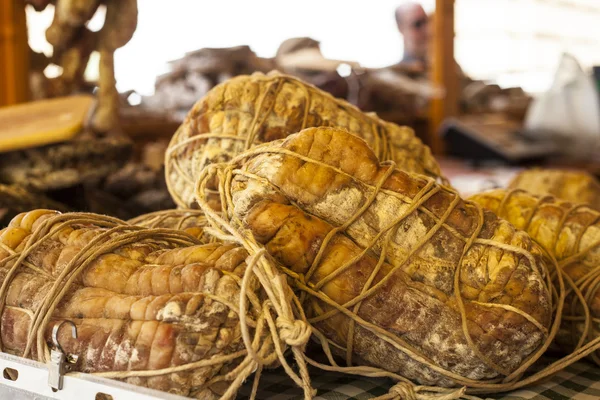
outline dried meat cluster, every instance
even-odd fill
[[[523,189],[532,194],[538,196],[551,195],[560,199],[576,203],[581,203],[588,204],[596,210],[600,210],[600,184],[596,178],[584,172],[555,169],[533,169],[526,170],[518,174],[509,185],[509,189]]]
[[[472,200],[512,223],[517,228],[526,232],[557,260],[560,268],[572,281],[574,287],[570,289],[563,317],[562,329],[558,339],[569,348],[600,337],[600,328],[597,322],[600,312],[600,213],[585,204],[571,203],[547,196],[537,197],[522,190],[496,190],[472,196]],[[592,357],[596,363],[600,363],[600,359],[595,352]],[[588,327],[590,315],[594,322]],[[590,314],[585,319],[588,310]]]
[[[16,153],[0,162],[0,180],[27,182],[34,191],[82,184],[89,209],[114,216],[41,210],[18,214],[0,234],[0,342],[2,351],[47,362],[50,336],[55,325],[70,319],[79,330],[75,340],[65,328],[58,333],[64,351],[79,356],[73,369],[190,397],[230,399],[252,373],[257,384],[263,369],[281,365],[309,399],[314,395],[305,363],[331,370],[392,378],[399,382],[391,395],[459,397],[467,390],[473,393],[508,391],[539,381],[599,348],[600,286],[600,214],[589,207],[526,194],[522,190],[489,192],[464,201],[447,183],[430,151],[410,130],[384,121],[295,78],[277,73],[235,77],[211,89],[193,108],[171,141],[165,155],[165,182],[178,209],[173,209],[157,176],[160,166],[140,168],[131,163],[121,169],[131,145],[109,136],[96,147],[79,141]],[[580,175],[540,171],[521,174],[513,184],[546,194],[571,195],[595,205],[597,182]],[[1,218],[47,201],[33,192],[17,192],[0,187]],[[556,339],[572,352],[567,358],[533,375],[528,370]],[[314,362],[304,350],[310,336],[320,344],[329,365]],[[292,353],[297,368],[291,368],[285,353]],[[135,0],[120,5],[134,12]],[[48,199],[48,207],[61,208]]]
[[[295,78],[279,74],[262,75],[257,73],[250,76],[239,76],[217,86],[195,105],[172,139],[165,158],[166,178],[170,193],[180,208],[194,206],[194,184],[203,168],[212,163],[224,162],[258,144],[284,138],[305,128],[320,126],[332,126],[345,129],[365,139],[374,150],[376,155],[383,160],[393,159],[399,167],[409,171],[426,174],[437,178],[441,176],[439,168],[428,147],[421,142],[410,128],[398,126],[362,112],[350,104]],[[213,198],[218,202],[218,195],[212,193]]]
[[[198,186],[198,198],[203,209],[209,213],[204,191],[216,176],[227,200],[222,209],[227,221],[256,240],[279,262],[302,294],[304,309],[310,321],[326,341],[324,346],[345,357],[348,365],[373,365],[423,384],[443,386],[466,385],[502,376],[511,376],[533,357],[539,357],[547,341],[552,321],[553,302],[547,268],[542,258],[542,250],[524,233],[471,202],[463,200],[451,189],[438,185],[434,180],[396,168],[393,163],[381,163],[363,140],[343,130],[332,128],[309,128],[289,137],[253,149],[224,164],[206,170]]]
[[[247,250],[236,244],[215,243],[203,245],[185,232],[165,229],[148,229],[127,225],[115,219],[88,214],[65,214],[44,210],[39,210],[18,215],[0,234],[0,277],[3,282],[0,326],[2,351],[47,362],[49,337],[55,324],[65,320],[73,321],[77,328],[77,339],[72,338],[68,329],[59,330],[59,341],[66,353],[79,356],[74,370],[121,379],[129,383],[200,399],[232,398],[242,381],[258,367],[255,359],[249,356],[242,332],[242,321],[249,330],[253,348],[267,366],[278,360],[274,345],[266,319],[271,312],[263,306],[266,297],[257,279],[251,275],[245,288],[241,288],[242,279],[247,275]],[[240,300],[247,295],[246,314],[240,315]],[[279,346],[287,347],[284,340]]]

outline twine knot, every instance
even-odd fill
[[[305,322],[301,320],[291,320],[288,318],[283,316],[279,316],[276,321],[277,326],[280,330],[280,337],[284,342],[290,346],[304,346],[308,341],[312,332],[310,326]]]
[[[415,386],[406,382],[399,382],[390,389],[389,393],[393,395],[400,400],[418,400],[417,393]]]
[[[459,399],[464,395],[466,388],[464,387],[456,389],[448,389],[440,390],[440,388],[435,388],[438,390],[432,391],[431,387],[416,386],[413,384],[406,382],[399,382],[393,386],[386,395],[376,398],[379,400],[452,400]]]

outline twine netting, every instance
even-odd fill
[[[15,275],[19,270],[28,269],[47,278],[53,285],[35,312],[27,309],[22,309],[31,319],[25,349],[21,356],[31,358],[35,347],[38,361],[46,363],[50,358],[50,352],[45,333],[53,318],[53,314],[71,286],[88,266],[100,257],[113,252],[124,246],[143,243],[152,245],[159,249],[171,249],[199,245],[199,240],[183,232],[169,229],[151,229],[128,225],[124,222],[113,218],[85,213],[70,213],[51,216],[35,227],[23,247],[16,251],[5,245],[1,248],[9,255],[0,261],[0,270],[4,270],[5,277],[0,288],[0,313],[4,312],[8,290]],[[304,398],[309,399],[313,394],[305,362],[301,356],[310,335],[310,328],[305,322],[294,317],[293,304],[297,304],[284,276],[276,272],[264,251],[257,250],[247,260],[243,277],[232,276],[238,283],[240,291],[239,304],[233,304],[226,299],[207,293],[202,293],[213,301],[219,302],[238,315],[242,337],[245,349],[229,354],[216,354],[205,359],[163,369],[98,372],[93,374],[107,378],[122,379],[134,377],[153,377],[235,362],[235,367],[225,374],[212,377],[203,387],[208,387],[219,382],[226,382],[228,386],[221,399],[232,399],[245,380],[254,372],[254,384],[251,398],[255,397],[262,369],[280,362],[289,375],[304,391]],[[46,240],[60,234],[64,229],[88,226],[101,231],[79,251],[56,277],[28,261],[28,257],[37,249],[44,246]],[[284,356],[284,352],[289,346],[296,356],[298,373],[291,367]]]
[[[465,237],[448,223],[447,218],[461,199],[454,190],[438,185],[431,178],[413,199],[382,187],[393,172],[396,165],[392,162],[382,163],[387,171],[376,185],[360,182],[356,178],[333,166],[282,148],[283,140],[256,147],[240,155],[227,164],[212,165],[204,170],[196,184],[196,199],[212,226],[226,235],[242,236],[257,249],[262,249],[252,233],[234,213],[232,183],[237,179],[253,179],[269,186],[270,190],[283,195],[279,189],[266,179],[246,171],[247,161],[259,155],[274,154],[300,159],[304,163],[311,163],[334,171],[370,190],[368,199],[349,221],[332,229],[322,242],[313,263],[306,273],[299,274],[284,266],[278,266],[291,278],[292,284],[301,294],[301,301],[313,296],[334,310],[308,319],[313,325],[313,336],[320,344],[329,361],[329,366],[306,357],[307,362],[322,369],[374,377],[389,377],[399,382],[385,399],[396,398],[431,398],[414,396],[451,396],[441,398],[454,398],[465,397],[462,390],[425,386],[417,386],[405,377],[379,368],[361,365],[345,367],[338,365],[333,355],[332,347],[346,354],[347,362],[351,358],[354,330],[357,325],[361,327],[432,370],[464,387],[468,393],[476,394],[509,391],[533,384],[554,374],[600,347],[600,340],[595,340],[583,345],[569,355],[538,372],[525,377],[525,373],[549,347],[559,328],[565,297],[565,289],[560,268],[553,267],[553,275],[541,268],[532,254],[522,248],[492,240],[478,237],[483,225],[483,209],[471,201],[467,203],[478,210],[479,219],[477,227],[469,237]],[[527,356],[515,371],[507,371],[479,351],[473,342],[468,330],[464,304],[459,288],[458,267],[454,274],[454,293],[462,322],[462,333],[469,346],[486,365],[496,371],[501,378],[486,380],[474,380],[456,374],[437,365],[418,349],[408,343],[400,337],[360,317],[356,312],[363,301],[376,293],[402,265],[393,267],[387,275],[375,284],[375,277],[382,267],[391,235],[401,222],[417,210],[428,215],[436,221],[435,226],[415,245],[411,248],[405,262],[439,230],[445,229],[464,243],[461,259],[455,266],[460,266],[465,253],[474,245],[494,247],[513,253],[526,259],[532,269],[538,271],[544,279],[544,285],[550,295],[553,318],[549,329],[521,310],[510,305],[491,303],[478,303],[483,307],[500,308],[507,312],[516,313],[533,325],[544,335],[543,343],[532,353]],[[348,260],[330,275],[318,282],[309,281],[322,258],[327,244],[335,234],[342,233],[366,211],[380,193],[397,197],[410,205],[405,212],[395,218],[386,229],[380,231],[358,256]],[[339,304],[320,290],[324,284],[352,266],[358,260],[372,251],[375,244],[380,239],[384,240],[376,265],[359,295],[344,304]],[[315,328],[315,323],[341,313],[351,320],[346,348],[331,340]],[[423,205],[427,200],[441,191],[452,196],[452,202],[439,218]],[[206,200],[207,185],[217,179],[221,204],[221,211],[214,210]],[[550,255],[546,254],[547,259],[556,264]]]
[[[516,175],[508,185],[507,189],[522,189],[533,195],[538,196],[551,195],[557,198],[567,201],[580,204],[585,203],[597,211],[600,211],[600,182],[592,175],[586,172],[578,170],[562,169],[532,168],[523,170]]]
[[[363,138],[368,142],[379,159],[384,160],[392,159],[402,164],[403,169],[419,171],[435,178],[441,177],[440,170],[428,147],[421,143],[410,128],[397,126],[381,120],[376,116],[362,113],[358,108],[296,78],[277,73],[267,75],[255,74],[250,77],[238,77],[225,84],[239,84],[244,78],[267,86],[261,91],[256,104],[239,105],[239,110],[226,109],[227,112],[241,114],[232,118],[224,117],[219,127],[215,126],[215,122],[199,122],[199,118],[209,118],[223,109],[212,110],[200,101],[189,114],[185,122],[175,133],[165,154],[165,173],[168,190],[178,206],[185,208],[193,206],[193,192],[199,172],[198,168],[210,161],[206,157],[213,157],[219,162],[224,162],[240,153],[268,140],[277,139],[313,126],[333,126],[342,127]],[[269,118],[277,105],[276,100],[286,86],[292,86],[296,92],[302,93],[302,104],[295,105],[284,118],[288,118],[285,129],[278,125],[273,127],[277,137],[264,139],[264,131],[268,129]],[[221,144],[215,146],[219,150],[211,149],[210,154],[202,148],[211,140]],[[238,120],[251,120],[247,125],[240,122],[241,128],[233,130],[228,126]],[[218,198],[218,193],[214,187],[206,187],[206,194],[212,198]],[[195,166],[184,165],[181,160],[194,160]],[[189,193],[185,193],[181,186],[189,189]],[[246,109],[253,110],[250,115]],[[299,118],[298,125],[294,118]],[[214,151],[220,153],[215,157]]]
[[[545,224],[545,231],[551,232],[551,239],[540,243],[545,249],[557,258],[558,266],[569,285],[565,293],[567,303],[562,315],[563,327],[570,331],[571,339],[575,349],[579,349],[586,343],[597,341],[598,333],[593,331],[594,326],[600,326],[600,318],[593,316],[590,311],[600,286],[600,265],[595,265],[592,253],[600,250],[600,239],[582,248],[582,240],[590,228],[600,227],[600,213],[594,210],[586,204],[574,204],[557,202],[553,196],[534,196],[522,189],[495,191],[503,196],[496,210],[497,214],[510,220],[515,218],[509,211],[509,204],[512,199],[519,200],[519,196],[526,199],[531,205],[523,205],[519,214],[525,214],[525,218],[515,222],[520,228],[527,232],[531,232],[534,238],[538,233],[533,230],[532,223],[544,208],[551,210],[553,215],[560,215],[556,224]],[[590,267],[588,272],[574,280],[567,271],[579,264],[583,264]],[[560,238],[567,230],[569,235],[576,235],[569,242],[569,247],[559,249]],[[589,357],[600,366],[600,357],[594,351]],[[572,229],[572,225],[576,225],[578,229]]]
[[[204,231],[204,229],[208,224],[203,212],[199,210],[170,209],[153,212],[136,217],[127,221],[129,224],[149,228],[165,228],[178,230],[182,230],[197,238],[203,243],[215,242],[215,238]]]

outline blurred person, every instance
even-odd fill
[[[429,18],[421,5],[415,2],[407,1],[396,8],[395,15],[397,25],[399,32],[403,35],[404,51],[403,57],[400,63],[409,66],[422,70],[426,70],[428,65],[429,45],[431,36],[429,25]]]
[[[392,68],[398,72],[402,73],[414,79],[428,76],[433,62],[430,43],[433,41],[433,29],[432,22],[433,14],[428,15],[420,3],[413,1],[405,1],[395,9],[395,16],[398,29],[403,36],[404,48],[404,54],[402,60]],[[474,82],[465,73],[455,60],[455,69],[461,93],[465,96],[464,90]],[[477,82],[477,87],[470,90],[477,92],[488,85],[482,82]]]

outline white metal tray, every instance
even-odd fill
[[[65,375],[63,389],[55,392],[48,384],[48,368],[44,364],[27,359],[6,354],[0,352],[0,400],[95,400],[99,398],[99,394],[111,395],[112,400],[183,400],[187,398],[136,386],[113,380],[96,377],[92,375],[80,373],[72,373]],[[16,380],[11,380],[6,368],[16,370],[18,375]]]

